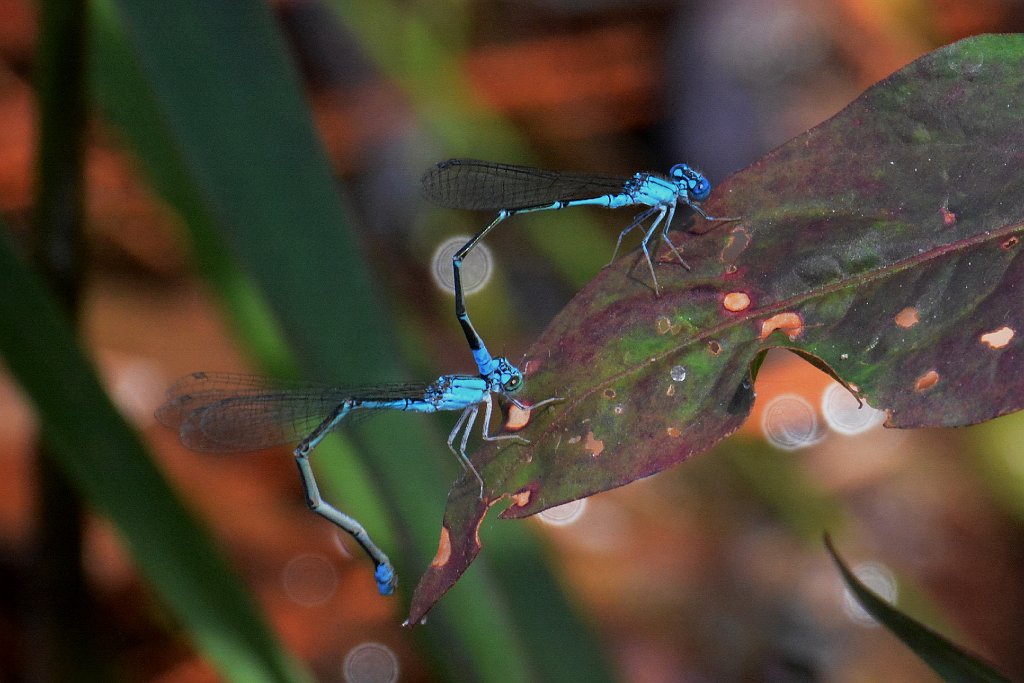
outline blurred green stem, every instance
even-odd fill
[[[80,247],[84,208],[84,135],[86,119],[85,56],[86,30],[86,4],[80,0],[46,0],[40,3],[40,37],[36,55],[35,74],[39,126],[35,207],[33,221],[32,259],[71,319],[77,319],[81,299],[82,251]],[[94,625],[82,563],[83,507],[79,496],[44,447],[40,446],[37,462],[38,515],[31,580],[29,612],[30,626],[28,669],[33,680],[48,681],[101,679],[93,641]]]

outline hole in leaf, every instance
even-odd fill
[[[766,320],[762,324],[759,339],[765,339],[772,333],[777,330],[781,330],[792,340],[801,334],[803,326],[803,322],[800,316],[794,312],[787,312],[777,314]]]
[[[918,378],[915,383],[915,391],[920,392],[926,391],[934,386],[938,383],[940,376],[935,370],[929,370]]]
[[[726,294],[723,300],[723,307],[732,312],[737,312],[742,311],[749,307],[750,303],[750,298],[745,292],[731,292]]]
[[[532,496],[530,489],[525,489],[511,495],[511,497],[515,505],[519,507],[524,507],[528,505]],[[579,439],[577,436],[577,442]]]
[[[525,427],[529,423],[532,411],[528,409],[523,409],[512,403],[509,408],[507,421],[505,427],[505,431],[517,431]]]
[[[981,341],[993,349],[997,349],[1005,347],[1015,335],[1015,331],[1007,326],[1003,327],[988,333],[981,335]]]
[[[918,310],[913,307],[906,307],[899,312],[895,317],[895,321],[897,325],[903,328],[910,328],[917,324],[920,320]]]

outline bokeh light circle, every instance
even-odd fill
[[[841,434],[852,435],[863,433],[881,424],[885,418],[885,413],[870,407],[867,403],[861,402],[846,388],[837,382],[832,382],[822,394],[821,408],[824,419],[831,429]]]
[[[343,672],[345,680],[349,683],[393,683],[399,679],[399,660],[392,650],[385,645],[378,642],[364,642],[354,647],[347,653],[343,665]]]
[[[334,566],[326,557],[318,554],[303,554],[290,559],[282,571],[282,582],[285,593],[293,601],[305,607],[314,607],[324,604],[334,596],[338,585],[338,576]]]
[[[886,602],[895,603],[898,597],[898,586],[894,575],[886,566],[873,562],[866,562],[853,567],[852,571],[862,583]],[[843,611],[849,618],[861,626],[870,627],[879,626],[875,619],[862,608],[851,591],[844,586]]]
[[[493,269],[493,257],[486,245],[478,243],[463,261],[461,272],[462,285],[464,294],[470,294],[481,290],[489,282]],[[452,256],[471,238],[468,236],[455,236],[440,244],[431,257],[431,270],[435,283],[441,288],[450,293],[454,293],[454,282]]]
[[[825,434],[818,420],[816,412],[812,405],[801,396],[793,394],[785,394],[773,398],[766,407],[762,416],[762,431],[766,439],[777,448],[790,451],[808,447],[820,442]]]
[[[585,511],[587,506],[587,499],[578,499],[567,503],[549,508],[543,511],[538,514],[538,519],[547,524],[553,526],[566,526],[578,521]]]

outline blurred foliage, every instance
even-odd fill
[[[0,347],[7,366],[32,400],[45,428],[43,436],[59,465],[89,503],[115,523],[140,568],[170,606],[181,625],[228,678],[242,681],[306,680],[304,676],[274,642],[236,578],[205,531],[182,506],[148,456],[137,435],[125,423],[103,391],[93,369],[75,342],[75,335],[54,302],[53,297],[15,255],[8,240],[0,241],[0,318],[19,323],[0,325]]]

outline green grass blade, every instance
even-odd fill
[[[222,308],[249,355],[258,359],[266,369],[276,375],[294,375],[295,371],[291,355],[277,322],[253,280],[235,261],[216,229],[212,210],[190,178],[158,104],[151,95],[151,88],[140,68],[132,46],[127,42],[120,16],[110,0],[94,0],[91,4],[91,27],[90,60],[93,97],[104,118],[118,129],[143,162],[149,181],[156,190],[176,211],[190,229],[194,258],[220,300]]]
[[[945,681],[953,683],[1005,683],[1009,680],[996,672],[979,658],[919,622],[897,610],[865,586],[844,563],[833,546],[830,538],[826,534],[824,542],[827,550],[841,572],[844,581],[859,603],[867,612],[913,651]]]
[[[181,167],[176,180],[193,186],[179,189],[178,195],[192,197],[215,222],[223,242],[252,278],[261,279],[260,287],[297,356],[319,377],[358,383],[382,381],[378,370],[392,365],[393,345],[380,335],[369,334],[358,325],[377,318],[378,303],[342,207],[294,73],[268,6],[239,0],[214,3],[186,2],[170,6],[150,0],[123,1],[114,4],[148,91],[134,95],[151,96],[170,149],[162,159],[175,155]],[[311,333],[311,321],[323,330],[322,334]]]
[[[205,531],[188,514],[151,461],[135,432],[126,424],[110,402],[76,341],[73,331],[40,281],[15,255],[8,240],[0,238],[0,321],[0,350],[9,369],[36,408],[42,435],[68,477],[99,512],[110,518],[144,575],[156,588],[199,647],[227,679],[241,681],[306,680],[299,669],[276,644],[231,570]]]

